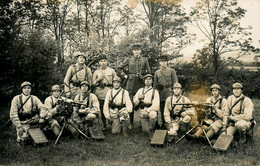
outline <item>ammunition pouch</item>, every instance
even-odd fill
[[[36,111],[34,108],[31,113],[26,113],[20,112],[19,111],[18,116],[21,122],[22,121],[29,120],[36,115]]]
[[[116,105],[114,102],[110,101],[109,103],[109,107],[112,109],[116,109],[116,107],[119,111],[120,110],[125,107],[125,104],[120,105]]]
[[[139,104],[139,108],[142,109],[146,108],[144,107],[149,107],[153,104],[147,104],[141,101]]]
[[[75,87],[80,87],[80,82],[75,82],[71,81],[70,84],[71,85]]]
[[[104,89],[106,87],[112,87],[112,84],[109,84],[99,83],[98,87],[101,87],[99,88]]]

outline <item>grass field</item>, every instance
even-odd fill
[[[185,165],[189,166],[204,165],[232,165],[243,166],[260,165],[260,128],[258,124],[255,126],[254,141],[238,147],[232,147],[227,151],[218,153],[212,149],[206,144],[191,142],[184,139],[178,144],[167,144],[165,148],[157,147],[151,147],[146,135],[142,133],[138,127],[131,131],[129,138],[125,138],[121,135],[112,135],[110,131],[105,133],[106,137],[105,141],[94,141],[82,139],[73,139],[63,136],[59,143],[55,148],[53,145],[56,138],[50,139],[50,145],[39,147],[34,147],[33,145],[23,146],[19,146],[16,142],[15,129],[12,127],[8,129],[3,126],[4,123],[8,116],[9,108],[2,108],[2,112],[0,115],[1,122],[0,133],[0,165],[49,165],[53,166],[58,165],[136,165]],[[260,122],[260,100],[253,100],[256,109],[255,114],[255,118],[258,123]]]

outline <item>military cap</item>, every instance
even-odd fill
[[[117,76],[113,78],[112,82],[117,81],[119,81],[121,84],[121,78]]]
[[[182,88],[182,85],[179,83],[175,83],[173,86],[173,88]]]
[[[80,83],[80,87],[85,84],[86,85],[89,87],[90,87],[90,83],[89,85],[88,81],[83,81]]]
[[[25,87],[26,86],[32,86],[32,84],[30,82],[26,81],[21,84],[21,88]]]
[[[140,43],[136,43],[132,45],[132,49],[141,49],[142,45]]]
[[[153,75],[151,74],[146,74],[144,77],[145,80],[147,77],[151,77],[153,80]]]
[[[217,84],[213,84],[210,89],[210,90],[214,89],[218,89],[220,92],[220,86]]]
[[[56,85],[52,86],[51,92],[52,91],[61,91],[61,89],[59,85]]]
[[[162,55],[158,57],[158,60],[161,61],[167,61],[168,60],[168,56],[164,55]]]
[[[105,55],[101,55],[100,57],[99,55],[98,61],[100,61],[104,59],[107,60],[107,57]]]
[[[232,86],[233,89],[243,89],[243,85],[239,83],[234,83]]]
[[[78,56],[84,56],[82,57],[87,58],[86,54],[79,52],[74,52],[73,55],[74,57],[78,58]]]

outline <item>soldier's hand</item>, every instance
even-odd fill
[[[227,127],[225,126],[223,126],[222,131],[222,133],[227,134]]]
[[[66,92],[65,94],[67,98],[70,98],[71,96],[71,92]]]
[[[181,117],[184,117],[188,114],[186,112],[182,112],[181,115]]]
[[[113,121],[111,117],[108,118],[108,122],[111,126],[113,123]]]
[[[21,138],[23,134],[23,132],[24,130],[22,126],[18,127],[17,131],[18,129],[18,134]]]
[[[61,112],[62,108],[61,105],[57,105],[55,106],[56,112],[57,113]]]
[[[139,94],[138,96],[139,100],[140,100],[144,99],[144,95],[143,94]]]

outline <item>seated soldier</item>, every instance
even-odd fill
[[[13,124],[15,125],[17,133],[17,141],[22,144],[26,142],[27,139],[28,141],[28,129],[32,127],[39,127],[40,122],[41,124],[40,117],[40,111],[46,111],[46,108],[38,98],[38,97],[31,95],[32,86],[30,82],[25,81],[21,84],[22,94],[16,96],[12,99],[10,111],[10,118]]]
[[[182,95],[181,96],[182,91],[182,87],[180,83],[175,83],[173,86],[173,90],[174,94],[173,95],[168,97],[166,100],[164,111],[164,117],[167,124],[168,134],[170,136],[177,136],[177,132],[180,128],[180,131],[178,132],[184,133],[188,129],[190,121],[191,121],[191,115],[194,114],[193,110],[187,109],[182,107],[184,106],[180,105],[174,105],[177,104],[186,103],[190,103],[190,100],[186,97]]]
[[[49,111],[45,117],[46,120],[47,118],[48,124],[49,124],[51,129],[56,136],[58,136],[60,132],[60,124],[64,117],[59,114],[61,112],[65,110],[62,110],[62,106],[59,102],[59,100],[62,100],[69,103],[69,102],[73,102],[73,100],[69,99],[66,98],[61,96],[61,89],[59,85],[54,85],[51,90],[51,93],[52,95],[46,98],[44,103],[45,105],[49,110]]]
[[[69,131],[74,135],[72,136],[76,136],[79,134],[73,126],[81,130],[87,134],[89,130],[88,129],[93,126],[94,121],[97,117],[99,114],[100,109],[99,107],[99,103],[97,98],[94,94],[89,92],[90,86],[88,82],[86,81],[84,81],[80,83],[80,85],[81,93],[80,93],[76,95],[74,100],[75,104],[75,106],[73,106],[73,112],[72,117],[70,123],[73,125],[68,125],[68,127]]]
[[[145,87],[139,89],[133,98],[134,105],[138,107],[140,120],[142,128],[143,131],[149,134],[149,139],[151,139],[154,131],[155,124],[157,120],[157,115],[160,108],[160,99],[158,91],[152,87],[153,77],[151,74],[148,74],[144,76]]]
[[[128,91],[122,88],[121,87],[121,80],[117,75],[113,80],[113,88],[108,91],[106,95],[103,111],[104,111],[104,115],[105,117],[112,126],[112,132],[113,134],[122,132],[121,131],[121,125],[123,132],[124,136],[128,137],[127,128],[127,122],[129,119],[129,113],[132,112],[132,104],[129,95]]]
[[[206,108],[207,110],[207,114],[205,119],[204,119],[202,128],[201,127],[197,127],[197,130],[195,134],[191,135],[192,138],[198,138],[203,134],[203,130],[202,129],[206,130],[206,135],[209,139],[211,138],[222,129],[223,118],[224,116],[224,112],[226,108],[227,104],[227,100],[220,95],[220,86],[216,84],[215,84],[211,86],[211,92],[213,96],[208,98],[207,97],[206,103],[210,104],[213,107]]]
[[[246,132],[250,130],[252,125],[253,119],[254,105],[250,98],[247,97],[243,95],[243,88],[242,84],[238,83],[234,83],[232,86],[233,91],[233,95],[229,96],[227,100],[227,107],[224,114],[223,126],[223,130],[227,132],[225,133],[229,135],[234,135],[234,134],[237,130],[239,133],[239,143],[244,144],[246,141]]]

